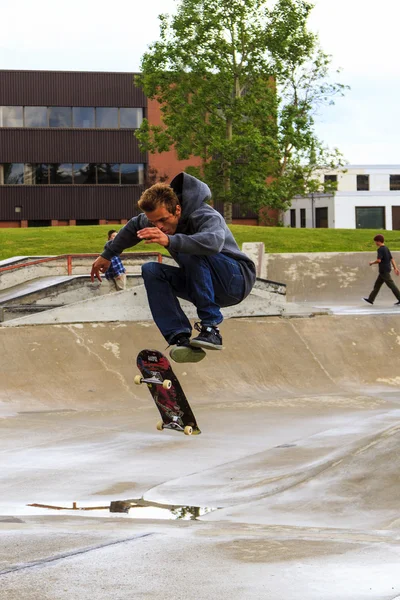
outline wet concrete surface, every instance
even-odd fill
[[[145,387],[133,385],[136,353],[145,346],[163,348],[155,326],[149,323],[64,325],[0,329],[0,421],[0,598],[8,600],[127,599],[214,599],[219,596],[232,599],[311,600],[393,600],[400,595],[400,469],[399,439],[400,435],[400,322],[397,315],[364,314],[294,319],[263,318],[231,319],[223,327],[225,351],[194,365],[177,365],[175,369],[203,431],[202,435],[190,438],[178,433],[154,429],[159,416]],[[108,506],[112,501],[141,498],[151,503],[218,508],[193,520],[165,520],[156,515],[143,519],[108,512],[56,511],[26,505],[34,502],[58,506]]]

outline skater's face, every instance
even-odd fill
[[[152,224],[154,226],[161,230],[164,233],[168,235],[173,235],[176,231],[181,214],[181,206],[177,205],[176,209],[175,214],[170,213],[167,208],[163,205],[159,205],[154,211],[150,212],[145,212],[148,219]]]

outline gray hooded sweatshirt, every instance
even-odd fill
[[[211,192],[207,185],[191,175],[185,173],[181,173],[172,180],[170,185],[178,197],[182,210],[175,235],[169,235],[170,242],[167,249],[173,258],[179,263],[176,256],[180,253],[202,256],[208,256],[220,253],[236,260],[239,264],[245,280],[245,297],[250,293],[256,278],[255,266],[252,260],[240,250],[222,215],[205,202],[211,198]],[[142,212],[137,216],[132,218],[119,232],[112,242],[108,242],[101,256],[108,260],[142,241],[137,236],[137,232],[144,228],[153,226]]]

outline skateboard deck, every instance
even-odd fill
[[[172,429],[176,431],[180,431],[188,435],[197,435],[201,433],[188,401],[177,378],[172,369],[169,361],[161,352],[154,350],[144,349],[137,355],[137,366],[141,374],[136,376],[134,380],[136,384],[146,383],[158,409],[162,420],[157,423],[157,429]]]

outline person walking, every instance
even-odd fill
[[[122,291],[126,289],[126,270],[119,256],[113,256],[109,268],[105,272],[105,277],[107,280],[109,285],[110,291]],[[118,232],[115,230],[110,230],[108,233],[108,241],[105,247],[107,247],[108,242],[113,241],[117,235]]]
[[[367,303],[373,305],[376,297],[384,283],[389,287],[397,299],[396,306],[400,306],[400,291],[393,280],[391,274],[392,265],[396,275],[399,276],[400,272],[396,264],[388,247],[384,243],[384,236],[380,234],[374,237],[374,242],[378,248],[377,253],[377,259],[369,263],[370,266],[377,264],[379,265],[379,274],[372,291],[368,297],[361,298]]]

